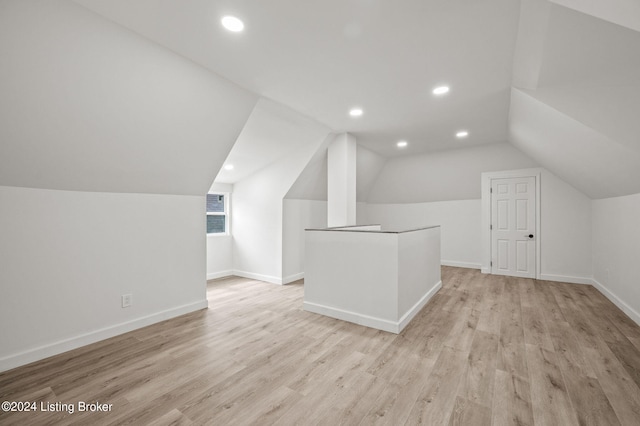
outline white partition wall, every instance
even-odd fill
[[[356,221],[356,141],[354,136],[347,133],[338,135],[328,148],[328,227],[340,226],[355,225]]]
[[[381,231],[378,226],[356,226],[306,231],[304,309],[309,311],[398,334],[422,308],[441,286],[440,265],[440,226],[400,232]]]

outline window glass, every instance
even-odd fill
[[[226,227],[226,217],[223,215],[207,215],[207,233],[225,233]]]
[[[207,212],[218,212],[225,213],[224,198],[225,196],[221,194],[207,194],[206,204],[207,208]]]
[[[227,234],[229,225],[228,218],[229,210],[228,202],[229,200],[227,194],[214,194],[206,194],[206,224],[207,234]]]

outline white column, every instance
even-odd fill
[[[344,133],[337,136],[333,142],[329,145],[328,152],[328,226],[332,227],[356,225],[356,140],[354,136],[347,133]]]

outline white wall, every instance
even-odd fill
[[[367,204],[366,209],[368,223],[380,223],[384,229],[401,230],[433,225],[441,225],[441,255],[442,263],[448,265],[475,268],[479,269],[481,261],[481,204],[479,200],[461,200],[424,203],[396,204]]]
[[[438,201],[480,199],[480,173],[488,171],[495,171],[534,167],[538,164],[508,143],[495,144],[407,157],[400,157],[387,160],[381,172],[370,191],[367,203],[414,203]]]
[[[480,192],[482,172],[510,170],[526,168],[536,163],[509,144],[495,144],[420,156],[391,159],[387,161],[370,194],[366,215],[369,222],[380,223],[386,228],[400,228],[438,224],[442,226],[442,260],[444,264],[467,267],[479,268],[482,263],[483,248]],[[541,271],[543,279],[576,282],[589,282],[592,274],[590,261],[591,233],[590,199],[582,193],[549,172],[543,171],[541,179]]]
[[[247,124],[250,127],[254,114],[269,114],[272,118],[272,128],[270,132],[278,136],[297,141],[298,148],[277,161],[234,184],[232,225],[234,274],[275,283],[283,284],[283,201],[287,193],[317,151],[326,149],[333,136],[327,128],[292,111],[279,110],[255,110]],[[270,134],[263,134],[268,138]]]
[[[304,277],[305,229],[312,228],[327,228],[327,201],[313,200],[285,199],[283,205],[283,282],[288,283]],[[359,201],[356,205],[357,224],[371,224],[368,215],[368,205]]]
[[[205,259],[204,196],[192,196],[99,193],[0,187],[0,279],[2,294],[0,298],[0,356],[0,371],[36,360],[162,320],[207,306],[205,286]],[[133,295],[133,306],[121,308],[121,294]]]
[[[366,202],[366,201],[373,186],[385,164],[387,159],[379,154],[360,145],[357,146],[356,169],[356,198],[358,202]]]
[[[15,325],[0,332],[0,371],[177,315],[206,307],[204,196],[256,102],[258,97],[184,58],[72,2],[63,0],[39,1],[1,1],[0,6],[0,56],[3,62],[0,83],[0,260],[0,322]],[[133,306],[122,310],[120,295],[133,293]]]
[[[312,154],[311,149],[302,149],[292,154],[248,177],[234,184],[232,225],[234,274],[281,284],[283,277],[282,261],[283,227],[283,198]],[[323,142],[319,139],[318,144]]]
[[[640,4],[635,0],[609,0],[606,2],[591,0],[550,0],[550,1],[579,11],[632,29],[636,31],[640,31]]]
[[[327,201],[285,199],[283,202],[283,281],[287,283],[304,277],[305,229],[312,228],[323,228],[327,227]]]
[[[368,223],[381,223],[384,228],[399,229],[441,224],[442,262],[449,265],[480,268],[481,260],[481,205],[480,200],[481,172],[494,171],[535,166],[535,162],[507,143],[495,144],[413,156],[388,159],[370,191],[365,215]]]
[[[588,197],[550,172],[543,170],[541,178],[541,225],[542,229],[540,234],[541,254],[541,278],[549,280],[585,283],[589,283],[592,276],[591,254],[592,234],[591,201]]]
[[[348,133],[344,133],[336,136],[334,140],[329,144],[328,151],[328,168],[327,177],[328,195],[327,199],[328,203],[328,226],[332,227],[356,225],[356,140],[354,136]]]
[[[225,235],[211,234],[207,234],[206,241],[206,249],[207,255],[206,259],[207,265],[207,279],[213,279],[228,276],[233,274],[233,235],[230,233]],[[233,202],[233,184],[214,183],[210,188],[209,193],[224,193],[228,194],[227,201],[227,207],[229,215],[227,218],[229,230],[230,230],[230,222],[232,214]]]
[[[86,191],[202,195],[207,191],[257,101],[257,96],[168,50],[70,1],[58,0],[29,0],[0,2],[0,56],[2,60],[2,77],[0,83],[0,185]]]
[[[362,232],[350,232],[351,227],[344,227],[344,231],[311,230],[305,233],[306,250],[305,257],[306,270],[304,304],[305,310],[395,333],[399,333],[441,287],[440,260],[440,228],[436,227],[403,233],[379,232],[379,227],[359,227]]]
[[[593,275],[597,287],[640,325],[640,269],[637,264],[640,257],[640,193],[628,196],[596,200],[592,200],[593,242]]]

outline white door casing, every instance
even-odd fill
[[[491,179],[491,273],[495,274],[531,278],[536,278],[536,177],[515,177],[507,178]]]

